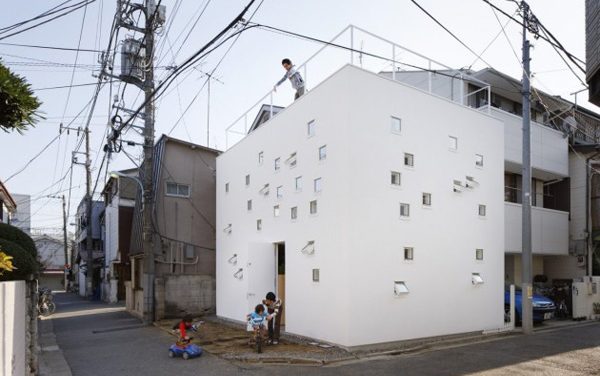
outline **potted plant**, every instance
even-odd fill
[[[600,302],[595,302],[594,304],[593,302],[593,307],[594,319],[600,319]]]

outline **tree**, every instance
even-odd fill
[[[0,223],[0,239],[4,239],[17,244],[31,255],[35,259],[37,259],[37,247],[35,243],[32,238],[20,229],[14,226],[4,223]]]
[[[16,268],[11,272],[0,275],[0,281],[19,280],[28,280],[33,275],[37,274],[39,270],[39,266],[36,260],[27,251],[17,244],[4,239],[0,239],[0,246],[5,253],[12,258],[11,261]]]
[[[13,73],[0,62],[0,129],[7,132],[15,130],[21,134],[30,127],[33,127],[42,117],[38,110],[42,103],[39,100],[33,93],[25,78]]]

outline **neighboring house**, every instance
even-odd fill
[[[348,347],[501,328],[504,324],[503,279],[505,232],[503,192],[505,164],[505,130],[504,121],[486,113],[347,64],[217,158],[217,316],[239,321],[271,290],[284,297],[287,332]]]
[[[76,277],[76,282],[79,286],[79,294],[82,296],[87,296],[86,276],[88,268],[87,229],[88,224],[87,215],[87,207],[85,197],[80,203],[76,211],[77,221],[77,228],[75,236],[76,248],[72,251],[77,255],[76,259],[78,273]],[[104,201],[92,201],[92,244],[94,268],[93,284],[96,288],[100,288],[101,276],[101,272],[104,261],[104,257],[100,217],[104,209]]]
[[[42,235],[36,235],[32,237],[36,245],[38,252],[38,257],[42,267],[39,278],[39,285],[42,287],[46,287],[52,290],[64,290],[65,264],[64,241],[61,235],[52,235],[44,234]]]
[[[12,217],[12,224],[28,234],[32,233],[31,232],[31,196],[23,194],[12,194],[13,197],[17,205],[17,208]]]
[[[180,317],[184,314],[199,314],[209,311],[214,311],[215,305],[215,159],[219,152],[215,150],[162,135],[155,145],[154,152],[154,222],[155,286],[154,290],[155,320],[167,317]],[[126,284],[127,308],[136,315],[143,316],[143,297],[144,257],[142,241],[142,221],[141,200],[136,200],[134,215],[130,254],[132,269],[131,275],[132,281]]]
[[[104,252],[104,263],[102,273],[102,300],[113,303],[125,300],[125,282],[131,280],[131,268],[129,254],[131,239],[132,221],[138,184],[135,180],[138,173],[137,169],[121,170],[119,173],[133,177],[111,177],[106,184],[102,192],[104,200],[104,211],[101,217]]]
[[[589,101],[600,106],[600,3],[596,0],[586,0],[586,80],[589,85]]]
[[[0,222],[5,223],[12,224],[12,214],[17,210],[17,205],[15,200],[7,189],[5,185],[0,180]]]

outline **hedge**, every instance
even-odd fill
[[[12,261],[13,265],[16,269],[11,272],[4,272],[0,277],[0,281],[17,280],[27,280],[33,274],[37,274],[39,267],[37,260],[32,257],[29,252],[17,244],[4,239],[0,239],[0,249],[6,254],[13,257]]]
[[[24,232],[18,228],[4,223],[0,223],[0,239],[4,239],[17,244],[22,248],[28,252],[35,259],[37,259],[37,248],[32,238]]]

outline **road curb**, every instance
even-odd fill
[[[38,376],[72,376],[72,372],[66,360],[63,352],[57,344],[52,319],[44,319],[38,321],[39,334],[38,341],[39,371]]]

